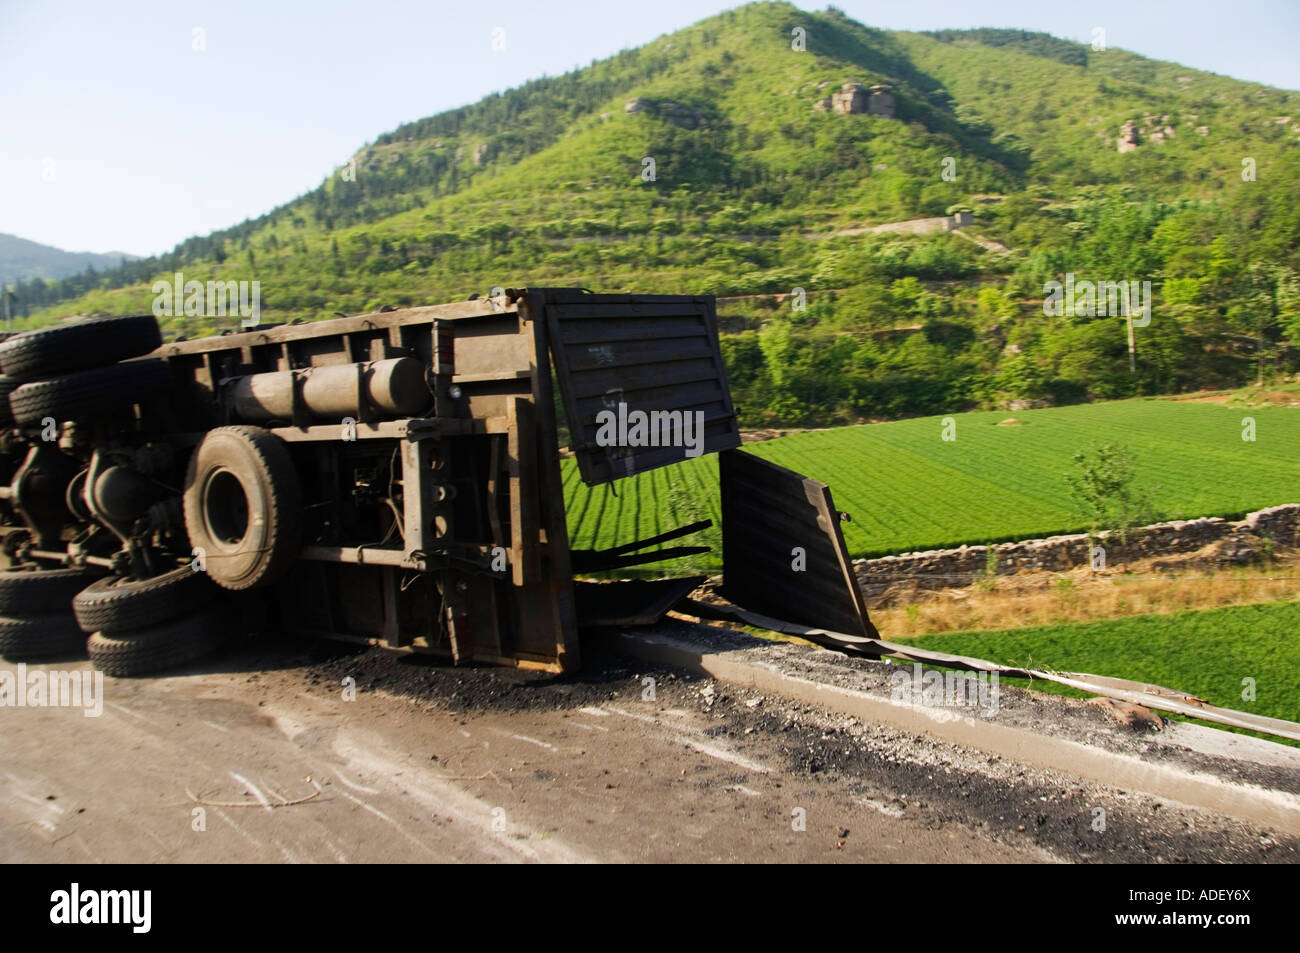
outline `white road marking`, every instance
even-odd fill
[[[107,702],[109,706],[127,715],[150,724],[150,719],[131,710],[119,704],[111,702]]]
[[[498,815],[493,810],[503,805],[479,798],[455,783],[444,779],[409,757],[370,742],[362,746],[344,735],[335,739],[335,750],[353,770],[380,776],[392,776],[400,770],[409,770],[414,780],[409,788],[403,788],[403,795],[417,802],[431,815],[445,817],[450,816],[476,829],[481,836],[477,846],[497,855],[498,860],[546,861],[565,863],[584,862],[589,859],[554,837],[535,842],[515,836],[521,829],[517,821],[511,820],[507,832],[494,829]]]
[[[881,814],[891,818],[900,818],[906,815],[905,810],[891,803],[868,797],[856,797],[851,799],[856,803],[869,808]]]
[[[324,841],[326,845],[333,854],[337,862],[343,864],[348,864],[349,862],[346,856],[329,837],[323,837]]]
[[[61,815],[65,813],[63,809],[52,802],[19,792],[18,797],[40,807],[49,809]]]
[[[94,854],[85,843],[80,834],[79,833],[74,835],[74,842],[96,863],[102,863],[101,858]]]
[[[702,754],[756,773],[769,774],[770,769],[737,753],[732,752],[712,743],[693,736],[685,730],[665,725],[656,718],[631,712],[612,706],[606,706],[607,710],[615,713],[662,729],[663,735],[680,742]]]
[[[342,796],[352,801],[367,811],[390,825],[409,841],[426,852],[435,853],[431,848],[407,832],[401,825],[388,815],[364,801],[349,794],[345,791],[341,791]]]
[[[223,811],[219,808],[211,808],[223,821],[259,849],[263,848],[261,842],[245,831],[237,824]]]
[[[339,772],[335,771],[333,776],[347,787],[356,791],[367,794],[377,794],[380,792],[376,789],[369,788],[359,784],[355,784],[351,782]]]
[[[274,788],[268,783],[264,782],[267,791],[281,802],[286,803],[292,799],[287,798]]]
[[[269,802],[259,789],[251,782],[242,776],[234,772],[230,772],[230,776],[237,781],[246,786],[253,795],[263,806],[267,812],[274,811]]]

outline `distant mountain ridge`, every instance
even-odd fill
[[[1243,156],[1259,166],[1257,192],[1278,193],[1282,168],[1294,162],[1300,126],[1300,95],[1110,48],[1099,53],[1080,43],[1018,29],[886,31],[856,23],[834,8],[812,13],[785,3],[752,3],[562,75],[537,79],[469,105],[406,123],[366,145],[318,187],[253,220],[181,242],[173,251],[99,274],[21,290],[24,307],[46,320],[67,312],[140,308],[153,281],[181,270],[204,276],[262,279],[267,313],[314,318],[391,302],[440,300],[497,284],[509,269],[532,280],[740,294],[786,290],[813,277],[786,249],[777,261],[760,249],[718,254],[727,236],[840,229],[938,215],[987,193],[1060,209],[1095,200],[1216,201],[1239,193]],[[892,118],[815,111],[815,104],[847,83],[888,84],[897,107]],[[617,262],[581,249],[630,236],[652,242],[655,256],[663,259],[673,237],[693,236],[703,246],[646,274],[644,248]],[[987,236],[1015,248],[998,222]],[[655,159],[654,179],[642,179],[644,158]],[[793,30],[804,30],[804,52],[793,49]],[[1131,127],[1136,147],[1117,144]]]
[[[125,262],[138,260],[140,256],[119,252],[94,253],[90,252],[72,252],[5,233],[0,233],[0,282],[26,281],[35,278],[55,280],[82,273],[89,267],[99,271],[117,268]]]

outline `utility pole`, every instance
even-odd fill
[[[1261,323],[1258,330],[1258,373],[1257,386],[1262,388],[1264,383],[1264,365],[1266,344],[1264,334],[1263,318],[1261,318]]]
[[[1133,375],[1136,373],[1135,359],[1135,339],[1133,321],[1131,312],[1126,315],[1127,326],[1130,374]]]
[[[1129,286],[1126,281],[1124,285],[1123,300],[1123,309],[1126,320],[1130,370],[1131,376],[1136,374],[1135,353],[1135,338]]]

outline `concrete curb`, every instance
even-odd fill
[[[890,698],[782,672],[775,666],[745,657],[746,652],[718,652],[706,645],[675,636],[625,631],[613,635],[619,649],[631,656],[709,676],[728,683],[836,711],[868,723],[883,724],[971,747],[1012,760],[1061,772],[1122,789],[1138,791],[1189,806],[1263,824],[1282,833],[1300,836],[1300,798],[1290,793],[1240,784],[1166,764],[1149,763],[1133,756],[1005,724],[976,719],[950,710],[900,704]]]

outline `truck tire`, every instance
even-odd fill
[[[0,372],[21,381],[41,377],[59,375],[111,365],[119,361],[147,354],[161,346],[161,333],[153,314],[96,318],[32,330],[15,335],[0,344]]]
[[[143,628],[174,620],[210,603],[218,591],[206,577],[188,565],[148,579],[140,580],[119,577],[107,577],[96,580],[72,599],[73,611],[82,630],[87,634],[98,632],[110,635]]]
[[[25,382],[16,388],[10,395],[9,401],[13,416],[19,425],[36,426],[47,416],[59,421],[101,416],[125,409],[136,403],[164,392],[172,386],[173,379],[168,364],[160,360],[147,360],[106,366],[69,375]]]
[[[77,625],[70,613],[17,616],[0,615],[0,655],[14,661],[51,660],[84,655],[86,636]]]
[[[299,555],[302,529],[302,493],[299,478],[284,443],[260,427],[228,426],[209,431],[195,450],[187,471],[183,500],[185,524],[192,546],[203,552],[207,577],[226,589],[238,591],[273,584],[285,574]]]
[[[91,568],[60,568],[43,570],[11,569],[0,572],[0,613],[27,616],[68,612],[73,599],[78,593],[103,575],[103,571]]]
[[[9,394],[21,383],[13,378],[0,374],[0,428],[12,427],[15,423],[9,403]]]
[[[179,620],[173,620],[131,632],[112,635],[93,633],[85,645],[94,669],[116,677],[132,677],[152,674],[179,667],[213,652],[221,646],[223,619],[213,612],[202,612]]]

